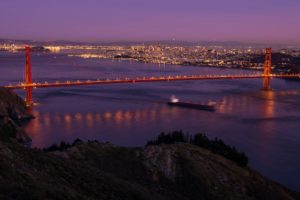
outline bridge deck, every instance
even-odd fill
[[[264,78],[268,77],[273,78],[300,78],[300,74],[273,74],[269,75],[259,74],[255,74],[253,75],[205,75],[183,76],[171,76],[151,77],[135,78],[113,79],[99,80],[75,81],[71,81],[61,82],[57,81],[48,83],[49,82],[39,83],[40,82],[29,84],[22,83],[20,84],[4,86],[7,88],[12,89],[22,89],[28,87],[40,88],[55,87],[78,86],[84,85],[111,84],[131,83],[152,82],[175,81],[199,80],[205,80],[240,79],[245,79]]]

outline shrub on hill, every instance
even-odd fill
[[[167,134],[163,132],[154,140],[150,141],[147,142],[147,146],[148,145],[171,144],[178,143],[178,142],[187,143],[201,147],[207,149],[216,154],[224,156],[224,157],[233,161],[239,165],[242,166],[247,166],[248,162],[248,158],[243,152],[239,152],[235,147],[225,144],[222,140],[217,138],[213,139],[209,139],[205,134],[199,133],[192,136],[188,134],[185,134],[181,131],[172,131],[174,132],[167,133]]]

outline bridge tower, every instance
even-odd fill
[[[272,62],[271,58],[272,50],[271,48],[266,48],[265,53],[264,70],[263,77],[264,75],[263,82],[263,89],[264,91],[268,91],[272,88],[270,86],[271,72],[271,68]]]
[[[28,85],[32,84],[32,74],[31,63],[30,52],[30,48],[31,47],[27,46],[25,48],[25,84]],[[27,106],[29,106],[33,104],[33,100],[32,93],[33,88],[31,87],[26,87],[26,99],[25,99]]]

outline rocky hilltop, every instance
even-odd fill
[[[121,199],[155,199],[159,200],[200,199],[232,200],[237,199],[287,199],[291,200],[300,199],[299,194],[291,191],[280,185],[263,177],[258,173],[246,167],[242,167],[233,162],[211,152],[194,145],[179,143],[167,145],[163,144],[136,148],[118,147],[108,143],[90,142],[83,142],[78,140],[67,148],[55,151],[47,152],[43,150],[26,148],[15,140],[5,137],[0,137],[0,199]],[[5,135],[12,130],[4,126],[19,128],[17,121],[30,117],[26,111],[25,106],[21,99],[9,91],[1,89],[1,134]]]
[[[79,142],[67,150],[48,153],[37,149],[28,149],[14,142],[0,143],[0,199],[150,199],[164,200],[183,199],[257,199],[290,199],[288,200],[299,199],[299,194],[290,191],[282,186],[267,179],[251,169],[239,166],[233,162],[199,147],[188,144],[180,144],[150,146],[138,148],[126,148],[95,142]]]
[[[33,116],[27,111],[25,102],[18,96],[10,90],[0,87],[0,137],[3,139],[11,138],[15,138],[20,141],[24,142],[28,142],[30,138],[28,138],[24,132],[20,127],[23,122],[27,120],[32,118]]]

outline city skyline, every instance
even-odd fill
[[[111,41],[132,41],[155,40],[173,40],[198,41],[232,41],[256,43],[268,43],[300,45],[300,27],[296,25],[300,15],[298,11],[300,7],[300,2],[295,0],[276,0],[263,2],[256,0],[250,2],[245,0],[229,0],[225,1],[217,0],[210,1],[206,0],[197,1],[191,0],[187,1],[173,0],[158,1],[130,0],[116,0],[101,2],[94,0],[83,1],[78,0],[50,1],[29,0],[25,2],[17,0],[13,1],[3,0],[0,4],[0,38],[40,40],[63,40],[88,42]]]

